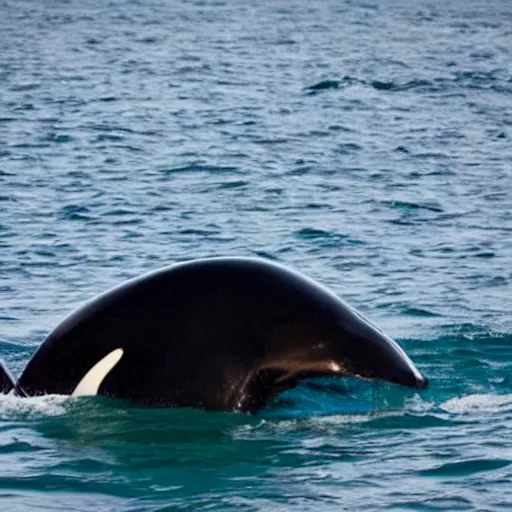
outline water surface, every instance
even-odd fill
[[[399,341],[432,383],[424,393],[383,384],[343,382],[332,392],[300,387],[256,417],[189,410],[142,410],[107,400],[52,397],[25,400],[9,397],[0,398],[0,501],[5,510],[149,511],[158,510],[265,510],[508,511],[512,509],[512,321],[511,316],[512,212],[512,7],[508,1],[381,1],[115,1],[0,0],[0,356],[18,374],[46,334],[76,306],[123,280],[167,264],[196,257],[224,255],[262,256],[283,262],[329,286]]]

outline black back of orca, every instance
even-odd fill
[[[6,394],[15,388],[15,383],[13,379],[5,366],[0,359],[0,394]]]
[[[45,340],[28,364],[16,385],[27,395],[56,394],[102,394],[151,406],[192,406],[215,410],[239,410],[255,412],[265,405],[268,398],[295,385],[303,378],[320,375],[354,375],[387,380],[414,387],[426,387],[426,381],[398,345],[325,288],[299,274],[280,265],[259,259],[237,258],[214,258],[178,264],[128,282],[97,298],[70,315]]]

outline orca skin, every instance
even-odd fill
[[[180,263],[127,282],[94,299],[74,312],[52,331],[33,356],[16,384],[7,379],[3,388],[25,396],[48,394],[105,395],[142,405],[171,407],[190,406],[209,410],[257,412],[275,395],[294,386],[303,379],[326,375],[349,376],[383,380],[417,388],[426,388],[427,381],[397,344],[326,288],[296,272],[273,262],[252,258],[211,258]]]
[[[15,388],[15,383],[13,379],[7,369],[4,365],[2,361],[0,361],[0,394],[6,394]]]

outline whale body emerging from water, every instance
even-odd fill
[[[37,350],[16,382],[2,365],[0,369],[0,390],[23,396],[34,396],[46,394],[83,395],[104,395],[147,406],[179,407],[190,406],[209,410],[257,412],[274,396],[297,385],[301,380],[321,376],[350,376],[382,380],[417,388],[426,388],[427,381],[396,342],[387,336],[329,290],[299,273],[274,262],[253,258],[211,258],[179,263],[126,282],[80,307],[55,328]]]

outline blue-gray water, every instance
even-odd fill
[[[0,0],[0,356],[18,374],[46,334],[77,305],[127,278],[179,260],[216,255],[257,255],[280,260],[329,286],[402,343],[432,384],[422,393],[383,384],[345,382],[337,393],[298,389],[257,417],[186,410],[142,410],[100,399],[0,399],[0,503],[2,510],[128,511],[171,510],[431,511],[438,510],[508,511],[512,510],[512,4],[507,0],[484,1],[328,0],[110,1]]]

